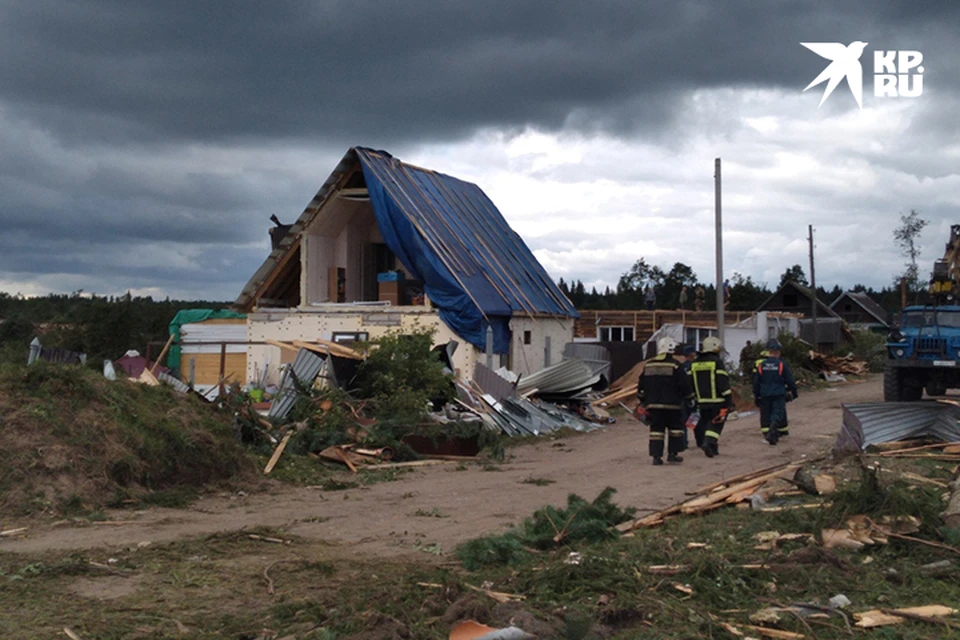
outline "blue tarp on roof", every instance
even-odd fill
[[[410,277],[423,281],[426,295],[437,306],[442,320],[464,339],[480,348],[485,348],[487,325],[494,328],[494,353],[508,353],[510,337],[508,322],[513,315],[548,315],[577,318],[579,314],[549,276],[520,237],[512,230],[496,207],[478,186],[449,176],[402,163],[385,152],[356,147],[377,222],[386,244],[402,263]]]

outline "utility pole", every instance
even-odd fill
[[[814,253],[813,226],[808,224],[809,236],[809,248],[810,270],[811,280],[810,280],[813,296],[812,306],[813,338],[813,350],[818,351],[818,337],[817,314],[818,308],[816,282],[815,276]]]
[[[724,335],[724,304],[722,248],[722,226],[721,203],[721,158],[715,158],[715,206],[716,278],[717,335],[720,341],[725,344]]]

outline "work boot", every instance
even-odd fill
[[[664,464],[663,459],[660,457],[654,457],[653,459],[653,463],[651,463],[655,466],[660,466]]]
[[[682,463],[684,459],[680,456],[674,453],[667,456],[667,462],[674,463]]]
[[[703,448],[705,455],[709,458],[713,458],[716,454],[713,446],[709,444],[705,444]]]
[[[771,429],[767,436],[768,443],[772,446],[777,445],[779,438],[778,432],[773,429]]]

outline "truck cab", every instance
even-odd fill
[[[887,344],[888,358],[884,376],[884,400],[897,402],[921,400],[924,389],[931,397],[945,394],[947,389],[960,388],[960,305],[944,305],[909,306],[903,309],[899,328],[890,333]]]

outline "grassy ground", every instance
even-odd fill
[[[224,481],[253,477],[254,464],[232,434],[231,417],[220,414],[198,399],[178,394],[166,387],[150,387],[126,381],[110,381],[89,368],[40,363],[29,367],[6,365],[0,367],[0,445],[0,512],[19,515],[42,513],[69,513],[120,504],[183,504],[199,490]]]
[[[827,550],[816,544],[790,541],[775,549],[757,549],[756,534],[767,531],[820,535],[821,529],[842,523],[850,515],[913,515],[923,523],[916,537],[948,544],[960,544],[956,534],[939,530],[940,488],[930,485],[908,485],[892,479],[899,469],[943,479],[950,473],[947,464],[934,461],[888,460],[879,486],[862,480],[854,460],[830,471],[841,479],[839,490],[823,508],[768,512],[731,508],[669,520],[663,527],[608,541],[529,551],[508,564],[493,564],[470,572],[452,555],[425,553],[394,560],[352,557],[351,549],[296,539],[282,530],[238,532],[168,544],[27,556],[0,553],[0,636],[7,638],[54,637],[66,625],[83,638],[384,638],[446,638],[455,622],[470,618],[496,626],[513,623],[544,638],[732,638],[720,622],[744,626],[758,609],[801,602],[825,605],[833,595],[844,594],[853,602],[847,613],[877,608],[960,603],[959,554],[901,539],[857,551]],[[957,630],[918,621],[853,633],[872,638],[960,638]],[[779,628],[822,639],[851,637],[841,616],[802,621],[785,613]],[[470,587],[483,587],[524,597],[522,601],[502,604]],[[653,565],[681,565],[672,576],[650,570]],[[938,572],[923,565],[949,559],[953,568]]]

